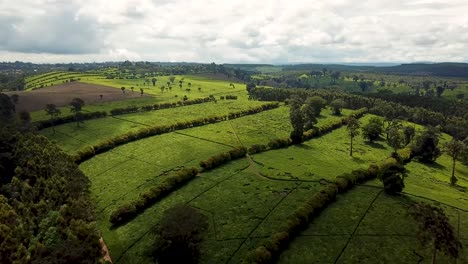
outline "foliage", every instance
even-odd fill
[[[455,175],[455,171],[456,161],[458,158],[462,153],[467,151],[468,147],[462,142],[455,139],[452,139],[451,141],[444,144],[444,152],[452,158],[452,172],[450,180],[451,184],[451,185],[455,185],[457,181],[457,179]]]
[[[399,129],[397,128],[399,127],[391,127],[388,129],[387,136],[387,141],[388,145],[392,147],[394,151],[395,154],[399,148],[400,149],[403,147],[405,139],[403,135]]]
[[[334,114],[337,115],[341,115],[341,111],[343,107],[344,109],[345,103],[342,99],[335,99],[330,103],[330,107],[332,108]]]
[[[83,100],[79,98],[73,98],[71,102],[70,103],[71,109],[70,109],[73,114],[74,112],[75,120],[78,127],[80,123],[83,119],[83,115],[81,112],[82,108],[84,105],[85,104]]]
[[[182,205],[177,205],[165,211],[163,217],[156,230],[156,238],[153,247],[153,251],[152,253],[157,262],[162,264],[167,263],[198,263],[200,255],[200,244],[203,239],[203,235],[208,228],[208,218],[199,211],[199,210],[189,206],[180,204]]]
[[[213,156],[206,160],[200,161],[200,166],[205,170],[209,170],[215,168],[228,162],[232,160],[233,160],[244,157],[247,153],[247,152],[246,148],[242,147],[238,147],[234,149],[233,149],[228,152],[221,153]]]
[[[360,121],[353,117],[350,117],[346,119],[347,126],[346,129],[351,140],[350,147],[350,156],[352,156],[353,152],[353,139],[360,134],[359,127],[360,129]]]
[[[362,127],[362,133],[363,137],[371,142],[372,142],[380,137],[380,136],[383,132],[383,122],[381,118],[377,117],[372,117],[367,124]]]
[[[0,233],[0,263],[96,263],[101,255],[101,251],[97,227],[94,222],[94,213],[89,194],[89,181],[68,156],[44,137],[26,132],[18,135],[14,130],[8,130],[9,137],[0,138],[4,147],[0,148],[2,154],[11,153],[7,159],[2,158],[0,166],[2,177],[2,187],[0,191],[0,221],[2,225]],[[0,130],[4,131],[8,128],[2,127]],[[14,170],[10,169],[13,164]]]
[[[151,188],[145,192],[141,194],[138,199],[130,203],[120,205],[119,207],[112,212],[109,220],[114,226],[118,226],[123,224],[129,221],[161,199],[178,188],[182,186],[194,178],[198,174],[198,170],[193,167],[191,168],[185,168],[179,171],[174,175],[166,179],[159,185]]]
[[[301,111],[302,102],[301,98],[297,97],[293,97],[290,101],[290,121],[293,128],[293,130],[290,135],[293,144],[298,144],[302,143],[302,138],[304,127],[304,123],[303,114]]]
[[[15,106],[10,99],[6,94],[0,93],[0,121],[4,121],[5,122],[13,117],[13,116],[15,112]]]
[[[378,176],[384,185],[384,189],[387,194],[395,195],[401,192],[405,186],[404,183],[404,178],[405,168],[399,163],[390,163],[385,165],[381,170]]]
[[[419,233],[418,238],[423,246],[427,246],[429,245],[433,247],[433,263],[435,263],[436,255],[437,251],[441,251],[446,255],[455,259],[457,258],[462,247],[460,242],[456,236],[454,227],[450,223],[449,219],[441,208],[422,203],[416,203],[409,210],[411,216],[416,220],[419,225]]]
[[[433,163],[441,155],[441,151],[438,147],[439,139],[439,132],[435,128],[431,127],[427,127],[425,131],[417,138],[412,146],[412,150],[414,154],[421,162],[426,163]]]

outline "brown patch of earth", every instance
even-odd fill
[[[43,110],[46,104],[55,104],[57,107],[68,106],[73,98],[81,98],[85,103],[87,105],[104,102],[124,100],[132,98],[138,98],[144,96],[150,96],[146,94],[141,95],[139,91],[132,92],[129,90],[124,93],[119,89],[107,86],[76,82],[72,82],[29,91],[6,92],[5,94],[10,95],[15,94],[19,95],[19,99],[16,105],[16,112],[27,111],[29,112],[34,111]],[[104,95],[101,101],[100,95]]]

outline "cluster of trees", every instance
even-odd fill
[[[17,120],[11,107],[5,104],[0,104],[0,174],[0,221],[1,225],[0,234],[0,263],[96,263],[101,256],[101,248],[99,242],[99,234],[95,221],[94,209],[89,196],[89,181],[74,163],[70,157],[44,137],[25,129],[21,121]],[[0,102],[9,97],[0,93]]]
[[[297,96],[293,96],[289,101],[290,107],[290,119],[293,129],[290,135],[293,144],[298,144],[302,143],[303,139],[303,132],[312,129],[317,122],[317,117],[320,116],[321,110],[325,107],[327,102],[322,98],[318,96],[314,96],[308,97],[304,102],[301,97]]]
[[[227,100],[237,100],[238,96],[234,95],[226,95],[224,98]]]
[[[399,103],[390,102],[377,98],[371,98],[360,95],[356,95],[333,91],[325,90],[284,89],[276,89],[260,88],[258,87],[250,90],[250,98],[266,101],[284,101],[294,95],[304,98],[310,96],[319,96],[323,98],[329,103],[336,99],[341,99],[347,108],[354,109],[365,107],[369,109],[370,113],[382,116],[389,120],[398,119],[416,123],[427,126],[440,127],[442,131],[447,133],[460,140],[468,137],[468,119],[450,115],[445,116],[441,113],[432,111],[419,107],[414,108],[403,105]]]
[[[172,132],[177,130],[200,126],[208,124],[212,124],[230,119],[241,117],[247,115],[253,114],[279,107],[278,103],[269,103],[246,110],[241,110],[237,112],[233,112],[226,115],[207,117],[178,123],[170,125],[159,125],[150,127],[146,127],[136,131],[131,132],[100,142],[95,145],[86,147],[75,154],[74,158],[77,163],[80,163],[95,156],[96,155],[107,151],[115,147],[132,141],[156,135]]]
[[[118,226],[128,222],[146,209],[150,207],[159,200],[191,180],[198,174],[197,168],[194,167],[190,168],[185,168],[179,171],[174,175],[168,177],[161,183],[140,194],[138,199],[129,203],[121,205],[111,213],[109,221],[111,222],[113,226]]]
[[[20,91],[24,90],[25,82],[25,78],[23,74],[19,74],[14,72],[15,73],[0,73],[0,92],[5,90],[8,91]]]

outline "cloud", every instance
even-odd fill
[[[298,0],[272,0],[266,1],[242,0],[232,1],[200,0],[196,1],[182,0],[115,0],[111,2],[104,0],[39,0],[31,1],[19,0],[8,2],[0,0],[0,60],[30,60],[35,62],[82,61],[89,59],[101,61],[130,59],[152,61],[243,62],[281,63],[298,62],[358,62],[457,61],[468,61],[465,54],[468,49],[468,3],[464,0],[375,0],[360,4],[350,0],[322,0],[318,1]]]

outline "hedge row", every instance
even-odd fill
[[[86,147],[79,151],[74,156],[75,162],[80,163],[91,158],[98,154],[105,152],[117,146],[122,145],[137,140],[148,137],[162,134],[172,132],[177,130],[200,126],[219,122],[230,119],[241,117],[246,115],[255,114],[260,112],[278,107],[279,103],[269,103],[246,110],[242,110],[234,113],[231,113],[227,116],[216,116],[196,119],[189,121],[181,122],[171,125],[165,125],[146,127],[136,131],[131,132],[100,142],[95,145]]]
[[[233,160],[244,157],[247,153],[247,149],[244,147],[237,147],[237,148],[230,150],[231,151],[221,153],[213,156],[206,160],[200,161],[200,166],[205,170],[209,170],[215,168],[228,162],[232,160]]]
[[[376,164],[371,164],[368,169],[362,169],[354,170],[350,173],[337,176],[334,183],[329,184],[313,195],[300,207],[296,210],[280,228],[277,232],[267,239],[257,248],[249,252],[243,262],[246,263],[271,263],[278,258],[281,252],[287,248],[292,239],[308,226],[309,222],[319,214],[329,204],[333,202],[336,198],[337,194],[345,193],[356,184],[365,182],[378,177],[383,172],[387,169],[402,162],[408,162],[411,158],[411,154],[404,157],[399,157],[400,161],[397,161],[394,157],[390,157]],[[402,153],[408,154],[409,149],[403,149]]]
[[[200,98],[189,100],[173,102],[169,102],[157,104],[147,105],[139,107],[135,106],[131,106],[123,108],[117,108],[110,110],[111,115],[115,116],[116,115],[120,115],[138,112],[143,111],[147,111],[164,109],[190,105],[197,104],[199,104],[211,101],[211,97],[206,97],[204,98]]]
[[[238,96],[232,95],[226,95],[225,98],[227,100],[237,100],[238,98]]]
[[[76,121],[74,115],[71,115],[67,116],[56,118],[52,120],[48,120],[38,121],[34,122],[38,130],[39,130],[51,127],[57,125],[59,125]],[[107,116],[107,113],[103,111],[98,111],[94,112],[81,112],[80,115],[80,119],[81,121],[93,119],[102,118]]]
[[[109,220],[114,227],[121,225],[129,221],[134,218],[141,213],[146,209],[150,207],[156,202],[176,189],[180,187],[195,177],[198,173],[197,168],[194,167],[190,168],[185,168],[177,172],[176,175],[166,178],[162,183],[157,186],[151,188],[146,191],[140,195],[138,199],[132,202],[125,204],[121,205],[116,209],[112,213]]]

